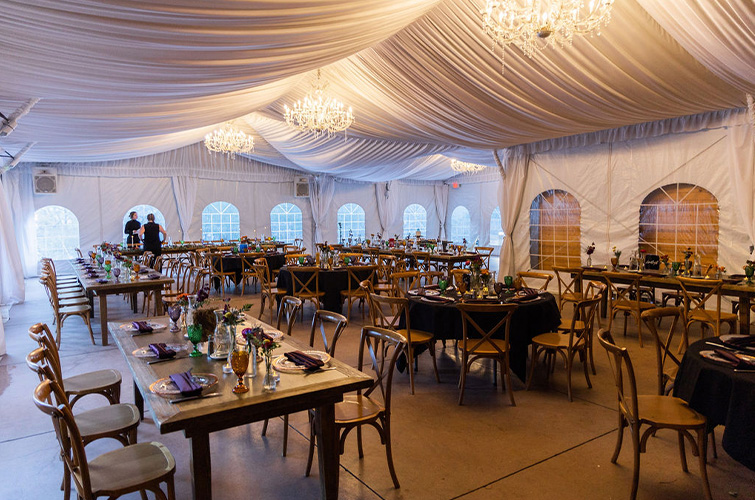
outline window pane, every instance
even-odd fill
[[[302,239],[302,213],[299,207],[290,203],[283,203],[274,207],[271,211],[270,217],[271,223],[271,235],[278,241],[292,243],[297,239]]]
[[[56,206],[47,206],[35,211],[35,221],[37,229],[37,240],[38,258],[67,259],[75,258],[77,256],[75,249],[79,247],[79,223],[74,213],[64,207]]]
[[[427,222],[427,214],[426,210],[422,205],[416,204],[411,204],[404,209],[403,220],[403,235],[408,238],[414,238],[418,229],[423,237],[428,237],[426,228]]]
[[[496,207],[491,216],[490,223],[490,246],[501,246],[503,239],[503,235],[501,217],[500,211],[499,207]]]
[[[581,257],[580,240],[581,235],[580,228],[581,209],[577,200],[569,193],[559,190],[550,190],[540,194],[533,200],[530,210],[530,265],[533,269],[550,270],[554,265],[561,266],[579,265]],[[498,225],[500,228],[500,212],[498,208]],[[491,218],[491,243],[493,231]]]
[[[232,204],[221,201],[211,203],[205,207],[202,213],[202,239],[207,240],[233,240],[240,238],[239,215],[238,209]]]
[[[365,238],[365,214],[364,210],[360,205],[352,203],[347,203],[339,208],[337,213],[338,229],[338,242],[345,242],[350,238],[354,241]]]

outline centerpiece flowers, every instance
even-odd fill
[[[660,255],[659,260],[663,263],[666,275],[670,274],[669,259],[669,255],[667,254],[664,254]]]
[[[220,322],[225,327],[226,331],[228,346],[227,361],[223,368],[223,373],[232,373],[233,371],[231,360],[233,351],[236,345],[236,326],[244,322],[245,319],[243,313],[251,308],[252,304],[245,304],[240,308],[230,307],[230,299],[226,299],[224,307],[220,316]]]
[[[752,284],[753,280],[752,281],[753,276],[755,273],[755,261],[750,260],[746,260],[746,264],[743,268],[745,272],[746,278],[746,280],[745,280],[748,285]]]
[[[483,285],[482,278],[483,271],[488,271],[483,269],[483,262],[481,256],[475,255],[468,260],[467,264],[470,271],[470,286],[476,298],[482,296],[482,289]]]
[[[272,368],[272,352],[281,345],[274,341],[272,337],[266,334],[260,327],[252,329],[244,329],[242,332],[247,343],[247,347],[253,357],[254,369],[256,373],[256,358],[258,351],[261,353],[265,362],[266,373],[263,382],[263,389],[268,390],[274,390],[276,386],[276,380]]]
[[[618,247],[614,246],[613,245],[612,250],[614,257],[611,258],[611,263],[613,267],[613,271],[616,271],[618,266],[620,257],[622,253],[622,251],[616,248]]]
[[[588,267],[592,265],[592,257],[591,257],[594,252],[596,248],[594,242],[591,243],[591,244],[586,247],[585,252],[587,256],[586,264]]]
[[[335,249],[332,245],[328,245],[327,241],[321,246],[321,262],[323,262],[327,265],[328,269],[332,269],[335,255]]]
[[[691,247],[687,247],[687,249],[683,251],[684,258],[685,264],[685,271],[687,275],[691,275],[692,273],[692,266],[693,264],[691,258],[694,252],[692,251]]]

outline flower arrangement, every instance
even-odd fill
[[[591,256],[594,252],[596,248],[595,244],[593,241],[591,244],[587,246],[585,252],[587,256]]]
[[[223,310],[222,321],[223,324],[229,326],[235,326],[241,324],[244,320],[242,313],[249,310],[253,304],[245,304],[240,308],[236,308],[230,307],[229,303],[230,299],[226,299],[226,302]]]
[[[253,348],[259,349],[263,355],[269,355],[272,351],[280,346],[280,344],[274,341],[269,335],[265,334],[262,328],[257,327],[255,328],[246,328],[242,330],[242,334],[245,339],[250,353]]]
[[[200,307],[205,304],[209,297],[209,285],[205,285],[195,294],[190,295],[185,293],[178,296],[176,304],[182,307],[187,307],[191,306],[192,308],[196,309]]]
[[[616,248],[618,247],[614,246],[612,247],[612,251],[614,255],[617,259],[621,257],[622,251]]]
[[[669,255],[667,254],[662,254],[664,255],[660,255],[659,260],[666,266],[667,266],[669,262]]]
[[[685,260],[689,260],[693,254],[691,247],[687,247],[687,248],[683,253]]]

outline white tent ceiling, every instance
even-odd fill
[[[446,155],[492,165],[491,149],[667,118],[745,106],[745,93],[755,93],[755,3],[751,0],[616,0],[611,24],[598,36],[575,40],[572,47],[548,49],[530,60],[517,50],[507,49],[503,75],[499,52],[491,53],[491,40],[481,30],[482,0],[307,0],[298,1],[196,0],[0,0],[3,22],[0,31],[0,111],[8,115],[30,98],[42,98],[8,138],[0,139],[0,146],[12,154],[29,142],[36,142],[23,161],[76,162],[111,160],[159,153],[197,142],[218,124],[233,119],[257,136],[256,159],[278,165],[362,180],[399,178],[440,179],[451,176]],[[357,119],[346,137],[317,138],[293,132],[281,119],[282,106],[304,95],[317,67],[330,82],[329,91],[354,108]]]

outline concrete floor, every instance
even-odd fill
[[[394,489],[387,468],[384,450],[374,430],[365,429],[365,459],[358,459],[354,434],[348,438],[341,462],[340,497],[346,499],[540,499],[627,499],[631,480],[631,443],[626,439],[617,465],[609,462],[616,439],[616,396],[605,353],[596,350],[597,376],[592,377],[593,389],[588,389],[579,370],[574,379],[575,402],[567,402],[564,369],[558,364],[549,389],[541,372],[529,392],[515,379],[516,408],[508,405],[508,396],[492,385],[489,367],[481,366],[469,377],[464,406],[457,406],[458,363],[451,342],[438,358],[442,384],[435,383],[429,355],[421,355],[416,381],[416,395],[411,396],[406,373],[395,376],[392,423],[394,458],[401,489]],[[59,498],[61,464],[51,421],[33,406],[31,395],[38,378],[25,366],[24,357],[34,347],[25,330],[36,321],[52,322],[49,306],[39,284],[32,280],[27,281],[27,302],[13,307],[5,327],[9,353],[0,360],[0,437],[0,499],[26,499]],[[306,414],[291,415],[288,457],[281,457],[282,419],[272,420],[266,437],[260,437],[261,423],[212,434],[213,490],[215,499],[256,498],[266,499],[319,498],[319,480],[316,467],[311,478],[304,477],[308,443]],[[681,472],[675,434],[661,432],[648,443],[648,452],[642,455],[639,499],[684,499],[703,498],[696,461],[690,456],[690,474]],[[132,402],[130,373],[116,346],[92,346],[82,322],[72,317],[64,326],[61,353],[65,375],[108,367],[118,368],[123,374],[123,402]],[[755,499],[755,474],[728,457],[719,445],[719,459],[710,459],[708,470],[714,498]],[[160,435],[148,416],[139,428],[139,441],[160,441],[170,449],[177,461],[177,499],[191,499],[188,443],[181,433]],[[621,336],[620,321],[613,327],[617,340],[631,350],[641,392],[653,393],[655,381],[654,351],[649,345],[639,349],[632,319],[628,337]],[[337,356],[355,366],[361,319],[356,307],[349,327],[339,342]],[[115,298],[108,303],[112,320],[133,320],[125,301]],[[294,336],[306,343],[313,310],[308,304],[303,323],[296,326]],[[115,447],[115,443],[97,442],[86,447],[90,457]],[[259,295],[234,296],[234,303],[253,302],[257,311]],[[77,411],[103,403],[92,396],[77,404]]]

